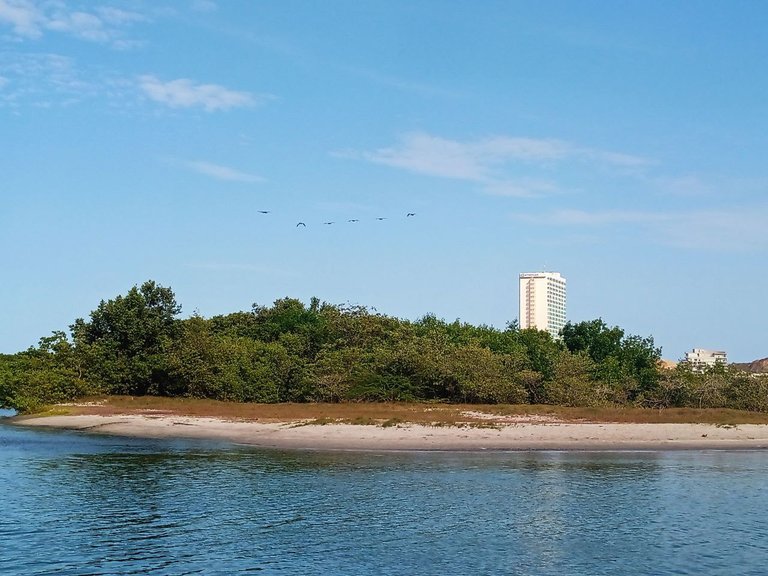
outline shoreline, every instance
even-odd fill
[[[633,451],[710,450],[756,450],[768,448],[768,425],[754,424],[723,426],[707,424],[608,423],[549,421],[525,421],[490,427],[434,426],[418,424],[400,424],[389,426],[334,423],[324,424],[311,424],[304,421],[260,422],[189,416],[140,414],[116,414],[112,415],[78,415],[30,417],[16,417],[9,420],[12,425],[63,429],[95,434],[143,438],[189,439],[220,441],[261,448],[332,451]]]

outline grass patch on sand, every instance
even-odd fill
[[[287,422],[299,424],[329,424],[340,423],[364,425],[393,426],[400,424],[417,424],[440,426],[496,427],[500,425],[530,422],[550,423],[567,422],[638,423],[701,423],[729,426],[741,424],[768,424],[768,414],[725,409],[697,409],[687,408],[653,409],[619,407],[577,408],[542,405],[493,405],[426,403],[307,403],[255,404],[184,398],[111,396],[85,399],[78,403],[53,407],[40,416],[58,414],[84,414],[103,415],[130,414],[187,416],[262,422]]]
[[[55,416],[60,416],[73,414],[71,406],[59,405],[47,405],[40,408],[40,409],[28,414],[23,414],[13,417],[17,419],[33,418]]]

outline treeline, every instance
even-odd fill
[[[0,405],[30,412],[42,406],[95,394],[180,396],[242,402],[428,401],[595,406],[605,405],[727,407],[768,411],[767,382],[722,368],[700,376],[682,366],[672,371],[659,369],[660,352],[651,338],[630,335],[599,320],[566,325],[559,341],[543,331],[521,330],[513,323],[505,329],[443,321],[430,314],[414,322],[390,317],[360,306],[334,305],[312,299],[309,305],[288,297],[268,306],[254,305],[250,311],[206,318],[196,315],[179,320],[180,309],[172,290],[149,281],[112,300],[102,301],[86,320],[76,319],[68,334],[60,331],[41,339],[38,346],[17,354],[0,356]]]

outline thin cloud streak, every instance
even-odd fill
[[[236,91],[212,84],[198,84],[186,79],[164,82],[150,75],[126,78],[110,74],[98,69],[80,68],[75,60],[67,56],[49,53],[24,53],[16,54],[0,53],[0,74],[4,80],[5,89],[0,95],[0,107],[46,106],[47,107],[69,105],[91,99],[98,99],[108,103],[114,108],[133,109],[138,102],[146,103],[148,99],[173,109],[202,109],[208,112],[222,111],[254,106],[273,97],[266,95],[255,96],[249,93]]]
[[[554,140],[541,140],[526,138],[497,137],[471,142],[463,142],[434,136],[424,133],[408,133],[403,136],[399,146],[380,149],[362,154],[363,158],[371,162],[433,176],[482,182],[489,179],[491,170],[500,164],[511,161],[545,161],[564,157],[567,153],[568,147],[564,143]]]
[[[214,2],[210,0],[194,0],[191,6],[192,10],[198,12],[209,13],[214,12],[218,9],[218,5]]]
[[[57,32],[81,39],[101,43],[110,43],[119,48],[131,46],[135,43],[122,39],[123,29],[135,23],[149,20],[144,15],[111,7],[99,7],[91,12],[71,9],[62,2],[34,2],[30,0],[0,0],[0,25],[5,24],[11,26],[13,34],[22,39],[38,39],[48,32]]]
[[[480,184],[484,192],[491,194],[524,197],[531,197],[551,194],[561,190],[557,184],[548,179],[509,178],[506,173],[514,165],[550,168],[556,164],[568,161],[577,161],[623,169],[637,169],[650,165],[652,161],[638,156],[577,146],[568,142],[556,139],[542,139],[523,137],[498,136],[470,141],[453,140],[421,132],[404,133],[397,145],[364,152],[349,152],[336,154],[419,174]]]
[[[737,251],[741,252],[762,251],[768,248],[768,229],[765,225],[768,214],[768,208],[761,207],[739,211],[717,211],[697,212],[680,216],[679,221],[665,229],[669,243],[683,248],[694,249],[708,248],[723,251]]]
[[[145,75],[138,78],[140,90],[150,99],[173,108],[188,108],[201,107],[207,111],[229,110],[233,108],[253,106],[257,101],[250,93],[230,90],[224,87],[214,84],[197,84],[187,79],[180,79],[164,82],[151,75]]]
[[[558,184],[553,181],[525,178],[514,180],[502,180],[486,183],[482,190],[489,195],[523,198],[547,196],[563,193]]]
[[[659,213],[636,211],[611,210],[591,212],[573,209],[564,209],[542,214],[527,214],[515,215],[514,218],[537,224],[557,226],[609,226],[615,224],[641,224],[664,221],[668,221],[676,217],[667,213]]]
[[[0,0],[0,23],[11,24],[16,35],[28,38],[39,38],[42,34],[41,28],[44,24],[46,19],[34,4],[26,0]]]
[[[212,272],[243,272],[250,273],[254,272],[263,274],[286,277],[298,277],[297,271],[280,268],[246,263],[224,262],[190,262],[185,265],[191,269]]]
[[[439,97],[454,98],[459,96],[458,93],[445,89],[421,82],[386,74],[370,69],[348,66],[342,66],[340,70],[364,79],[376,85],[418,95],[424,97]]]
[[[70,58],[62,55],[46,53],[40,54],[32,53],[8,55],[0,53],[0,68],[6,81],[4,90],[0,95],[0,107],[19,108],[26,106],[41,107],[64,106],[79,102],[99,95],[102,89],[96,81],[88,80],[76,69],[74,61]]]
[[[259,176],[239,171],[233,168],[204,161],[194,161],[185,164],[190,168],[196,172],[222,181],[243,182],[264,182],[263,178]]]
[[[702,210],[686,212],[664,212],[607,210],[603,211],[563,210],[534,214],[517,214],[511,217],[516,220],[540,226],[589,229],[596,233],[600,228],[609,229],[619,226],[623,228],[634,227],[645,231],[651,241],[686,249],[701,249],[746,252],[765,249],[768,245],[768,228],[764,225],[768,215],[768,206],[759,206],[735,210]]]

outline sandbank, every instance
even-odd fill
[[[591,451],[638,450],[739,450],[768,448],[768,425],[748,424],[721,426],[711,424],[607,423],[567,422],[537,418],[521,418],[514,422],[492,427],[430,426],[415,424],[399,424],[392,426],[341,424],[313,424],[301,421],[281,422],[258,422],[172,415],[119,414],[115,415],[66,415],[14,418],[14,424],[38,427],[48,427],[130,437],[196,439],[216,440],[267,448],[317,450],[392,451],[480,451],[587,450]]]

